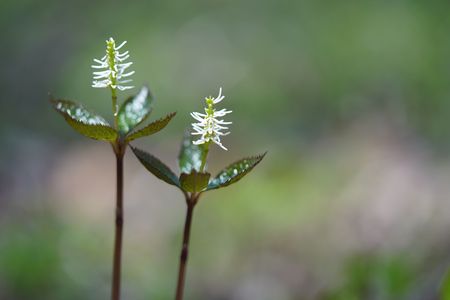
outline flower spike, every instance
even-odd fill
[[[222,136],[228,135],[231,132],[222,132],[223,130],[227,130],[229,129],[226,125],[232,124],[232,122],[227,122],[222,119],[217,118],[222,117],[232,112],[232,111],[224,109],[216,111],[213,105],[220,102],[226,97],[222,95],[222,87],[219,90],[219,95],[215,98],[210,97],[206,97],[205,99],[207,106],[205,109],[205,114],[197,112],[192,112],[191,115],[198,123],[193,123],[192,126],[195,131],[191,135],[200,135],[201,137],[197,140],[192,143],[196,145],[213,142],[220,146],[222,149],[227,150],[222,144],[220,138]]]
[[[134,86],[123,85],[132,81],[130,79],[123,79],[134,74],[134,71],[129,72],[125,72],[132,64],[132,62],[125,62],[130,56],[128,51],[121,53],[118,50],[122,48],[126,43],[126,41],[123,42],[117,47],[113,38],[109,38],[106,42],[106,55],[100,59],[94,59],[94,62],[98,64],[91,67],[94,69],[92,87],[97,88],[107,88],[109,87],[113,90],[119,89],[121,91],[133,88]],[[102,70],[96,70],[98,69],[104,69]]]

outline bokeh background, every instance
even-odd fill
[[[134,64],[136,86],[148,83],[156,99],[152,120],[177,110],[177,117],[163,132],[136,143],[176,169],[176,158],[183,131],[192,122],[188,112],[201,110],[204,96],[216,95],[221,85],[226,96],[222,106],[231,109],[232,134],[223,140],[229,151],[214,149],[210,155],[209,171],[215,173],[228,163],[243,156],[269,150],[265,160],[239,184],[206,194],[195,211],[186,299],[212,300],[393,299],[450,299],[450,279],[446,279],[450,253],[450,1],[345,1],[283,0],[113,1],[1,0],[0,5],[0,99],[0,299],[109,299],[112,253],[114,202],[114,157],[109,145],[84,138],[72,130],[48,104],[48,95],[79,101],[111,120],[109,91],[90,88],[92,59],[103,56],[106,39],[127,40]],[[148,174],[128,151],[125,169],[125,232],[123,266],[123,299],[173,299],[185,208],[181,193]],[[120,93],[122,99],[137,90]]]

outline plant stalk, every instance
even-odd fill
[[[121,265],[122,247],[123,225],[124,221],[123,204],[123,168],[124,148],[120,141],[117,141],[116,144],[115,155],[116,153],[116,189],[116,201],[115,224],[115,237],[114,248],[113,263],[112,286],[112,293],[111,300],[120,300],[121,272]]]
[[[194,201],[190,201],[193,199],[187,199],[187,211],[184,229],[182,248],[180,258],[179,270],[176,294],[175,300],[182,300],[183,298],[185,282],[187,262],[188,260],[189,249],[190,233],[192,221],[193,214],[193,210],[195,205]]]
[[[112,89],[112,107],[114,119],[114,127],[117,131],[118,127],[118,110],[117,97],[115,89]]]
[[[204,151],[202,152],[201,161],[200,172],[203,172],[205,168],[206,164],[207,157],[208,155],[210,142],[206,142],[205,144],[201,145],[201,147],[204,147]]]

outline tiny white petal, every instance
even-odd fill
[[[95,75],[108,75],[112,72],[109,70],[105,70],[107,71],[96,71],[92,73]]]
[[[92,68],[97,69],[102,69],[108,66],[106,65],[91,65]]]
[[[125,90],[134,88],[134,86],[124,86],[118,85],[117,88],[122,91]]]
[[[226,125],[232,124],[232,122],[226,122],[222,120],[216,120],[216,122],[217,124]]]
[[[93,59],[93,61],[100,64],[104,64],[104,61],[96,59]]]
[[[117,65],[118,67],[122,69],[127,68],[133,64],[132,62],[128,62],[130,63],[118,64]]]
[[[128,41],[124,41],[117,47],[115,47],[115,50],[118,50],[122,48],[127,42]]]
[[[131,71],[131,72],[123,74],[121,74],[121,77],[125,77],[133,75],[135,72],[136,71]]]
[[[117,57],[121,57],[121,59],[124,55],[125,56],[129,54],[129,51],[126,51],[122,53],[118,53],[117,56]]]
[[[121,57],[117,56],[117,60],[120,62],[122,62],[129,58],[131,56],[129,55],[124,56],[126,57]]]

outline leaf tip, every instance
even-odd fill
[[[254,160],[255,162],[255,164],[254,162],[253,167],[260,163],[264,157],[265,157],[268,152],[269,151],[264,151],[266,152],[258,154],[251,156],[249,156],[243,159]]]
[[[174,117],[176,116],[177,112],[176,111],[174,112],[169,113],[166,117],[167,118],[170,120]]]
[[[268,151],[264,151],[266,152],[257,155],[256,157],[260,159],[260,161],[267,155]]]

